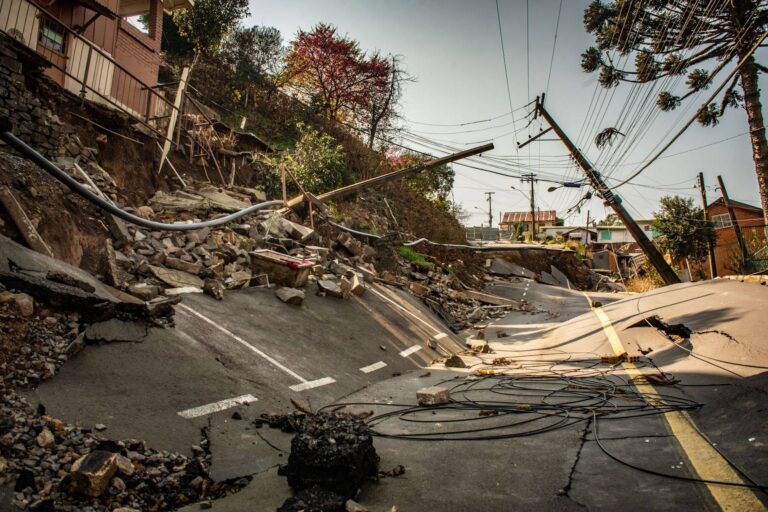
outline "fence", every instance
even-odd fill
[[[52,66],[45,73],[65,88],[85,99],[107,105],[129,114],[141,123],[164,138],[161,121],[167,118],[174,107],[173,103],[160,92],[147,84],[115,60],[111,55],[82,35],[98,16],[91,17],[76,31],[64,25],[57,17],[33,0],[0,0],[0,30],[44,57]],[[115,45],[119,30],[110,35],[106,29],[100,35]],[[91,32],[96,33],[92,26]]]

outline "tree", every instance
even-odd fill
[[[605,219],[598,221],[597,226],[615,226],[622,225],[622,222],[615,213],[612,213],[607,215]]]
[[[758,74],[768,72],[767,67],[757,62],[749,52],[768,29],[768,9],[764,0],[734,0],[715,2],[692,0],[616,0],[606,3],[594,0],[584,12],[584,23],[587,31],[595,36],[596,46],[588,48],[582,55],[582,69],[589,73],[600,70],[598,83],[605,88],[615,87],[621,82],[646,83],[688,73],[685,93],[678,95],[674,91],[664,90],[658,95],[657,106],[664,111],[671,111],[697,92],[709,87],[714,77],[713,71],[703,68],[707,63],[724,65],[728,62],[746,60],[718,101],[700,107],[697,119],[703,126],[716,126],[726,109],[744,106],[747,112],[753,155],[763,210],[768,223],[768,148],[758,88]],[[634,56],[634,70],[622,69],[609,52],[613,50],[623,57]]]
[[[373,148],[377,138],[394,126],[398,118],[397,107],[402,95],[403,83],[414,80],[402,69],[398,57],[392,57],[389,65],[376,53],[370,60],[373,66],[389,66],[389,77],[388,81],[375,80],[366,95],[362,97],[359,107],[354,116],[356,121],[360,124],[367,134],[368,148]]]
[[[345,155],[343,147],[339,144],[327,133],[321,133],[312,127],[299,122],[297,126],[300,136],[293,151],[286,151],[281,154],[277,162],[277,168],[284,164],[288,168],[307,191],[318,194],[329,191],[344,185],[351,179],[345,164]]]
[[[446,209],[450,209],[448,197],[453,187],[455,172],[448,164],[431,167],[408,177],[407,184],[435,203],[440,204],[445,204]],[[429,156],[406,151],[401,152],[389,152],[387,156],[390,166],[397,170],[420,165],[430,160]]]
[[[175,23],[178,27],[179,34],[187,39],[194,48],[193,68],[202,54],[214,54],[219,51],[224,40],[237,26],[240,20],[249,14],[248,5],[248,0],[195,0],[192,6],[186,9],[176,11],[173,16]]]
[[[709,221],[704,219],[702,209],[694,206],[693,199],[676,196],[665,196],[660,201],[661,210],[655,213],[653,228],[660,233],[660,245],[672,255],[675,260],[689,258],[700,260],[707,255],[709,243],[715,241],[715,233],[713,224]]]
[[[339,120],[353,120],[355,115],[365,112],[371,113],[371,119],[380,125],[383,105],[389,110],[398,90],[390,84],[400,84],[388,58],[384,58],[377,53],[368,56],[361,50],[357,41],[339,34],[334,26],[320,23],[308,31],[301,30],[290,46],[284,71],[284,80],[294,88],[304,100],[309,102],[330,119]]]
[[[278,72],[284,53],[282,37],[278,28],[263,26],[244,27],[240,26],[230,33],[224,42],[222,50],[224,62],[234,67],[235,79],[239,87],[243,87],[250,82],[264,80],[267,76]]]

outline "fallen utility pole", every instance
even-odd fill
[[[434,167],[486,152],[494,149],[493,143],[483,145],[473,148],[432,160],[423,164],[387,173],[340,188],[317,196],[317,200],[324,201],[334,200],[370,187],[384,183]],[[304,195],[299,195],[286,202],[286,206],[291,208],[299,205],[306,199]]]
[[[708,210],[708,204],[704,179],[703,172],[698,172],[698,184],[701,193],[702,203],[703,217],[705,221],[709,221]],[[717,277],[717,272],[716,259],[713,240],[708,240],[708,256],[710,271],[710,277],[713,279]]]
[[[666,285],[680,283],[680,279],[653,244],[623,206],[620,197],[614,194],[603,180],[599,172],[594,169],[587,159],[568,137],[544,107],[544,95],[536,98],[536,115],[542,115],[567,148],[573,157],[585,173],[596,193],[604,200],[605,204],[611,207],[639,245]]]
[[[742,254],[743,262],[746,263],[749,257],[748,249],[744,240],[742,231],[735,214],[735,212],[731,203],[725,186],[721,176],[719,174],[717,178],[719,186],[725,206],[728,212],[730,220],[734,228],[734,231]]]

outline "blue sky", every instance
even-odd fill
[[[580,70],[580,55],[593,41],[583,28],[582,16],[588,0],[563,0],[554,58],[552,52],[560,0],[498,0],[510,87],[508,97],[495,0],[423,0],[354,1],[350,0],[283,0],[279,2],[252,1],[247,25],[259,24],[277,27],[288,43],[300,28],[306,29],[319,22],[333,23],[339,31],[361,42],[361,48],[402,56],[406,69],[417,81],[407,85],[402,103],[403,125],[409,132],[402,144],[441,155],[435,148],[414,141],[419,136],[463,149],[492,138],[497,148],[486,155],[503,160],[477,160],[472,164],[509,173],[534,172],[543,177],[572,180],[583,175],[567,163],[565,147],[558,141],[535,142],[518,151],[515,145],[547,126],[537,121],[529,125],[524,108],[509,116],[510,100],[514,108],[523,107],[548,87],[546,107],[572,139],[583,149],[599,170],[616,180],[629,175],[688,120],[699,103],[667,113],[648,108],[635,118],[633,144],[624,143],[601,153],[592,141],[601,129],[614,125],[621,113],[646,103],[644,98],[655,98],[652,84],[634,88],[627,83],[609,91],[596,88],[596,77]],[[722,175],[732,198],[759,205],[745,110],[730,110],[715,129],[693,125],[667,152],[632,183],[618,189],[631,213],[638,218],[649,218],[663,195],[679,194],[693,197],[699,205],[699,191],[693,188],[697,172],[704,172],[710,200],[720,196],[713,188],[718,174]],[[526,193],[511,188],[528,190],[518,180],[457,165],[454,197],[472,216],[469,224],[487,223],[488,205],[483,192],[494,191],[494,223],[498,222],[499,211],[525,210],[530,206]],[[547,193],[550,183],[539,182],[535,192],[539,208],[557,210],[563,217],[584,192],[569,188]],[[582,224],[589,209],[593,218],[604,218],[606,211],[600,200],[593,199],[568,218],[568,224]],[[764,113],[768,101],[766,75],[762,75]],[[768,52],[765,48],[756,55],[760,63],[767,60]],[[456,125],[493,118],[497,119],[463,126]],[[704,91],[700,102],[712,91]]]

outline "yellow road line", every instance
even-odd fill
[[[669,411],[663,415],[671,431],[686,454],[698,477],[707,480],[744,483],[733,468],[727,462],[694,427],[693,421],[685,411]],[[721,509],[725,511],[754,511],[767,510],[751,489],[747,488],[713,484],[706,484],[709,491]],[[606,313],[600,307],[591,309],[599,320],[606,336],[616,355],[622,354],[626,352],[617,332]],[[658,397],[658,392],[652,385],[639,383],[640,379],[635,378],[643,374],[633,363],[624,362],[623,367],[640,393]],[[661,400],[654,398],[655,403],[664,404]]]

